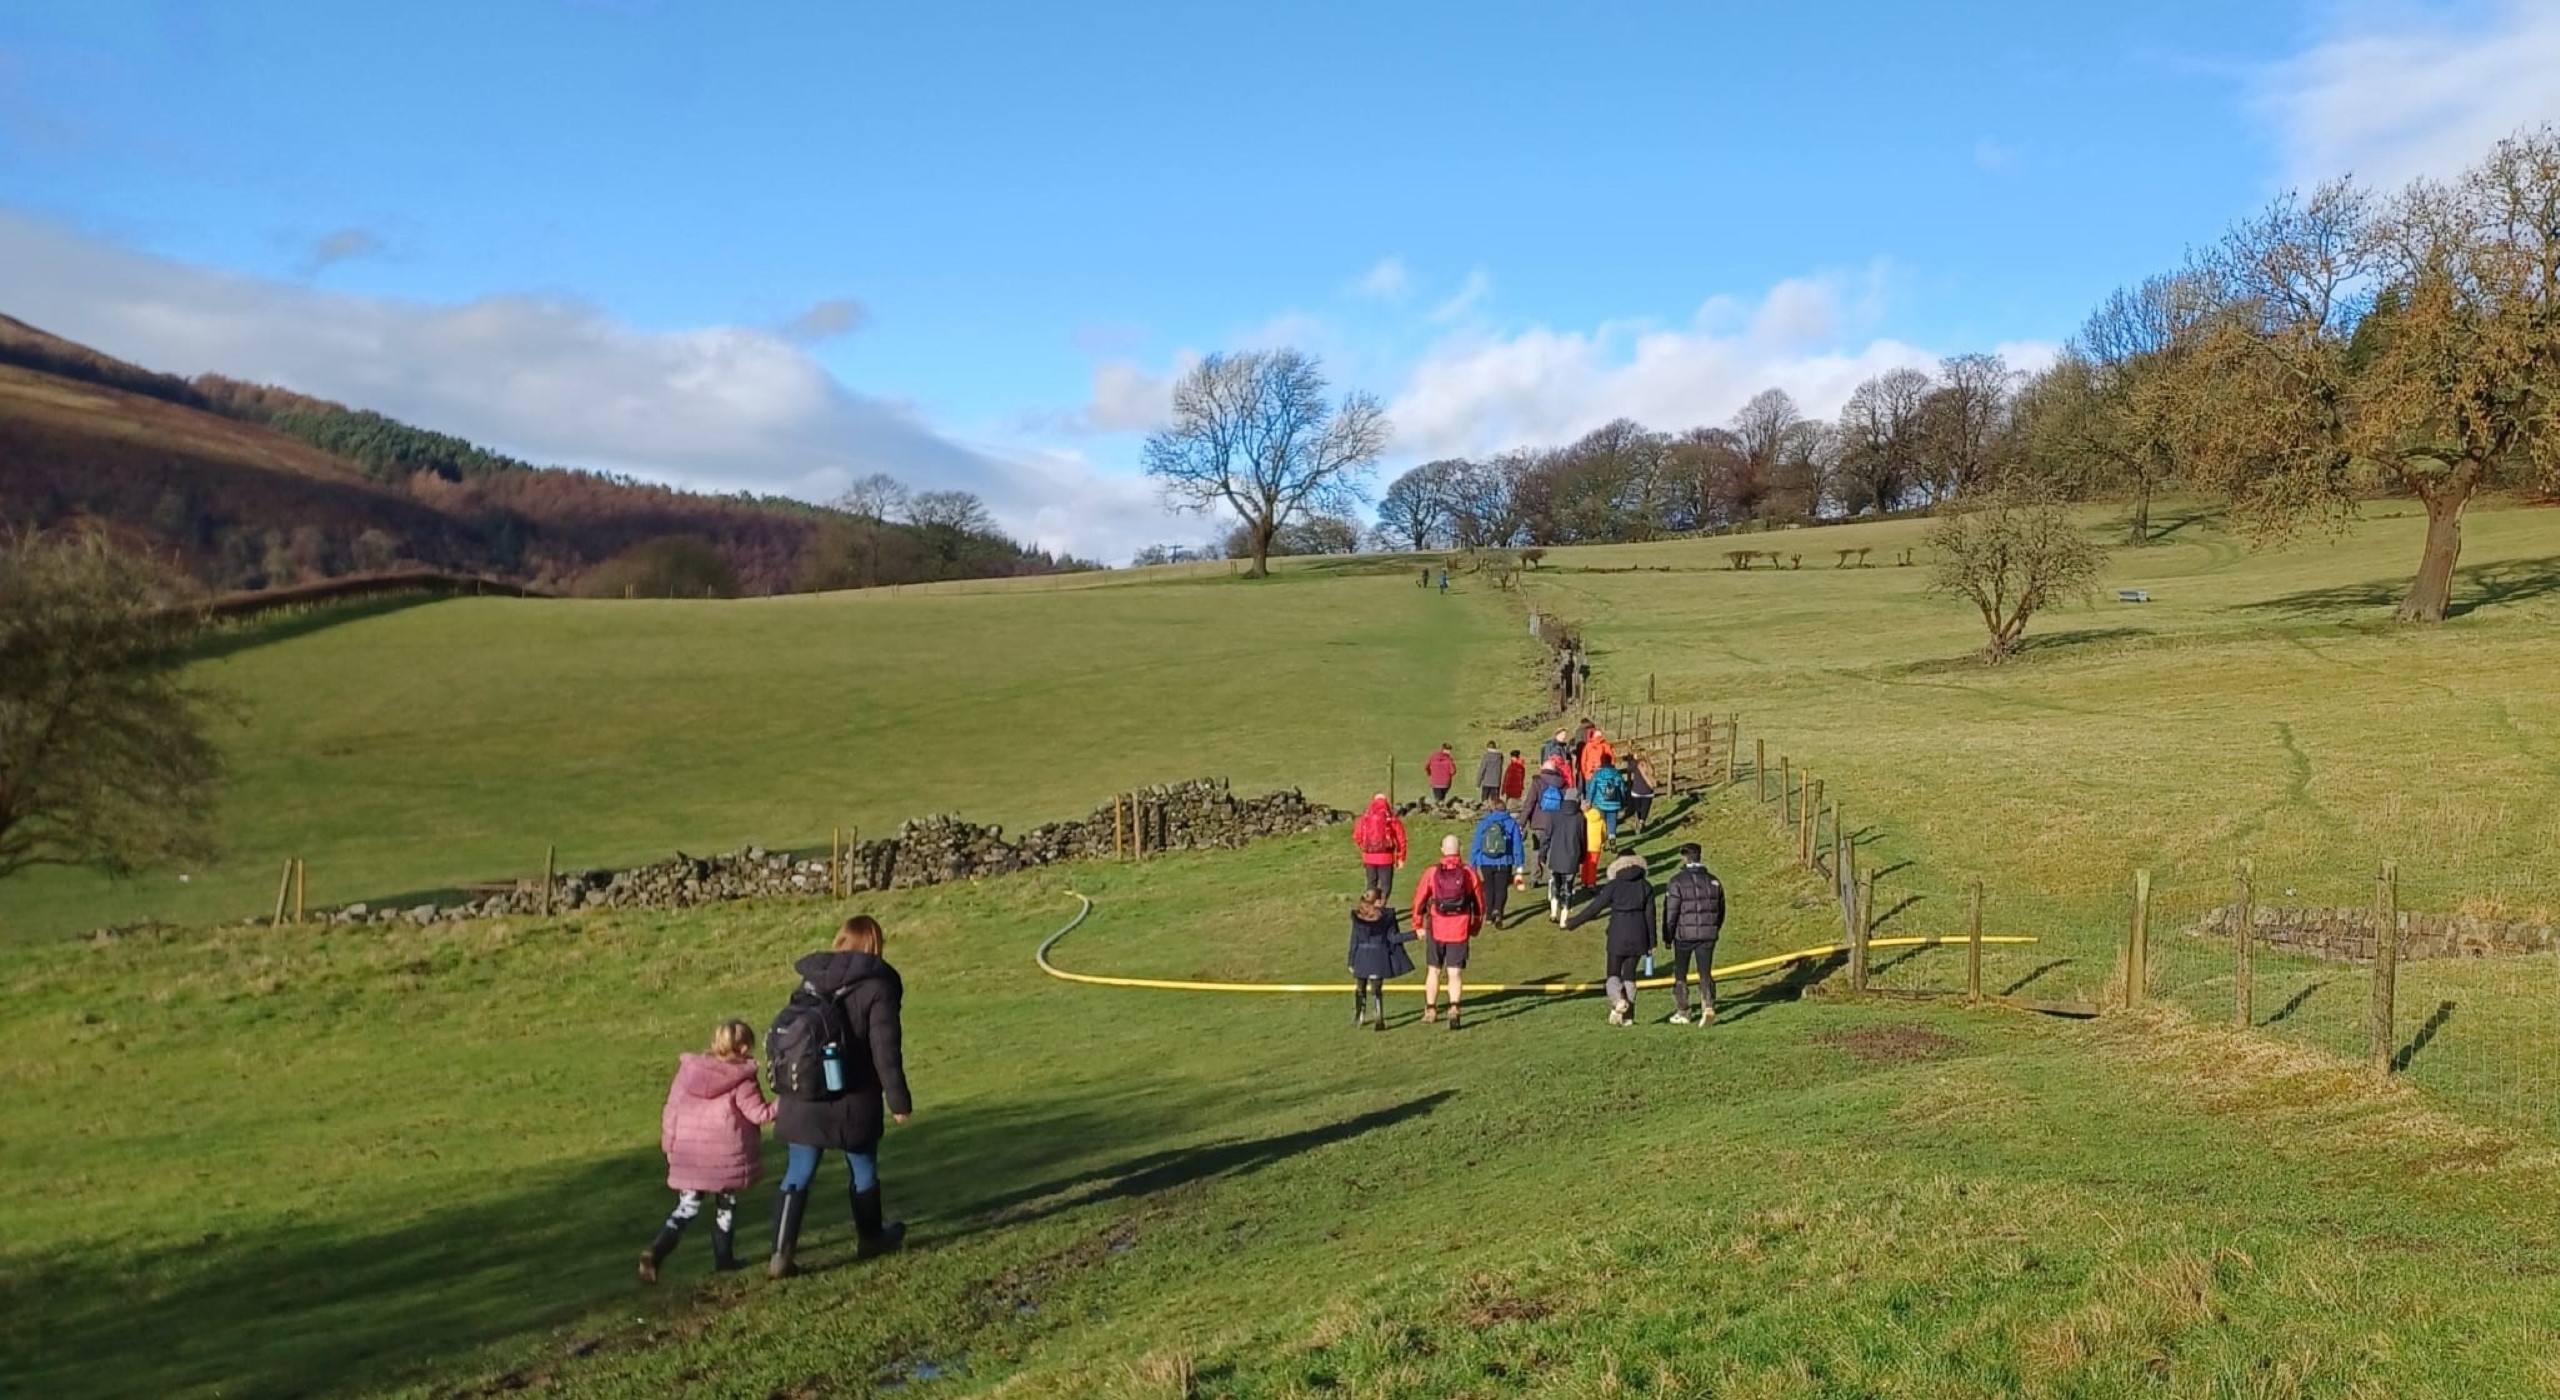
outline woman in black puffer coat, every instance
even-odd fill
[[[870,916],[854,916],[836,933],[830,951],[806,955],[794,965],[807,991],[836,1002],[850,1035],[844,1060],[845,1090],[822,1100],[782,1099],[775,1121],[776,1136],[789,1146],[788,1165],[781,1185],[770,1277],[790,1276],[809,1187],[827,1150],[843,1151],[850,1171],[850,1205],[858,1236],[857,1257],[868,1257],[897,1248],[906,1233],[903,1222],[885,1221],[875,1157],[886,1119],[906,1123],[913,1109],[902,1061],[900,1014],[903,989],[899,974],[883,958],[884,934]]]
[[[1606,931],[1607,989],[1611,1003],[1610,1024],[1633,1025],[1641,961],[1655,944],[1654,896],[1647,878],[1646,864],[1640,856],[1625,855],[1611,863],[1607,877],[1565,927],[1579,927],[1606,912],[1608,919]]]

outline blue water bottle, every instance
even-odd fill
[[[1642,976],[1649,978],[1654,975],[1654,958],[1652,952],[1648,950],[1643,956],[1642,965]]]
[[[826,1092],[831,1094],[843,1092],[845,1087],[844,1071],[838,1046],[829,1043],[822,1051],[822,1076]]]

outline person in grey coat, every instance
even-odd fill
[[[1550,921],[1562,927],[1576,890],[1578,876],[1588,848],[1587,835],[1578,788],[1563,788],[1557,809],[1550,816],[1540,855],[1549,873]]]
[[[1608,918],[1606,930],[1607,989],[1611,1004],[1609,1024],[1626,1027],[1634,1024],[1636,994],[1642,960],[1648,955],[1655,941],[1655,901],[1642,857],[1629,854],[1618,857],[1608,868],[1608,876],[1581,909],[1568,918],[1566,928],[1580,927],[1605,913]]]
[[[1676,1008],[1669,1021],[1676,1024],[1690,1024],[1686,985],[1691,961],[1696,963],[1701,1002],[1694,1023],[1702,1027],[1714,1023],[1716,995],[1712,964],[1725,913],[1725,892],[1717,876],[1703,864],[1702,847],[1692,841],[1678,848],[1683,864],[1667,883],[1660,905],[1662,941],[1670,947],[1673,956],[1672,989]]]
[[[1496,741],[1489,740],[1480,758],[1477,779],[1480,792],[1480,800],[1490,802],[1501,797],[1505,759]]]

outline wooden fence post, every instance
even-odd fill
[[[1828,804],[1827,810],[1830,823],[1830,835],[1828,849],[1830,868],[1836,873],[1847,868],[1841,857],[1842,842],[1839,815],[1839,804],[1834,800]]]
[[[1849,970],[1852,996],[1862,996],[1868,991],[1869,953],[1873,914],[1873,876],[1869,873],[1852,886],[1855,913]]]
[[[293,922],[298,925],[305,922],[306,904],[306,865],[303,858],[297,857],[292,861],[293,877]]]
[[[2236,895],[2234,914],[2234,1026],[2245,1030],[2254,1023],[2254,868],[2251,859],[2243,858],[2237,862],[2235,875]]]
[[[541,915],[548,918],[553,912],[554,885],[556,877],[556,844],[546,846],[546,853],[539,905]]]
[[[829,869],[831,898],[846,898],[843,879],[844,855],[843,830],[840,826],[832,829]]]
[[[270,927],[281,927],[284,920],[293,872],[293,860],[289,857],[283,861],[280,882]]]
[[[2396,863],[2385,861],[2377,867],[2373,905],[2373,949],[2367,1020],[2369,1065],[2377,1074],[2389,1075],[2390,1045],[2395,1011],[2397,950]]]
[[[1648,672],[1647,679],[1646,695],[1648,705],[1656,702],[1656,679],[1654,673]]]
[[[1680,732],[1676,725],[1670,731],[1668,737],[1668,764],[1665,796],[1678,789],[1679,782]]]
[[[1114,844],[1113,857],[1115,861],[1125,860],[1127,847],[1126,832],[1126,794],[1115,794],[1113,810],[1114,832]]]
[[[1131,823],[1133,834],[1133,854],[1136,861],[1143,864],[1147,855],[1146,807],[1142,794],[1131,794]]]
[[[1823,787],[1821,780],[1812,778],[1809,771],[1806,778],[1807,789],[1802,802],[1799,825],[1799,859],[1801,868],[1810,869],[1814,867],[1816,855],[1816,837]]]
[[[1779,768],[1778,799],[1781,804],[1781,821],[1792,829],[1795,822],[1794,803],[1794,779],[1790,759],[1782,753]]]
[[[1396,780],[1397,776],[1396,757],[1392,752],[1390,756],[1389,773],[1386,791],[1391,809],[1396,804]]]
[[[1969,1004],[1978,1005],[1982,998],[1982,924],[1983,890],[1982,883],[1978,878],[1971,882],[1969,899],[1967,993]]]
[[[2128,1009],[2143,1004],[2147,997],[2148,972],[2149,911],[2151,888],[2151,875],[2147,868],[2135,871],[2134,906],[2128,934],[2124,1004]]]
[[[1738,779],[1739,725],[1737,716],[1728,722],[1728,744],[1725,751],[1726,767],[1726,786],[1733,786]]]
[[[1757,789],[1757,800],[1763,804],[1768,800],[1766,752],[1766,739],[1755,739],[1755,782]]]

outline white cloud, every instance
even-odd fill
[[[1842,313],[1837,282],[1828,278],[1790,278],[1777,283],[1763,300],[1750,322],[1749,338],[1764,344],[1782,346],[1828,342],[1839,332]],[[1711,312],[1722,314],[1721,303],[1701,308],[1702,319]]]
[[[1380,260],[1353,284],[1353,290],[1361,295],[1384,300],[1399,300],[1408,290],[1410,283],[1409,271],[1401,257],[1391,255]]]
[[[2547,0],[2492,0],[2455,16],[2424,19],[2353,12],[2312,48],[2259,74],[2257,104],[2275,126],[2288,180],[2303,186],[2350,172],[2369,185],[2390,189],[2416,176],[2446,177],[2478,161],[2499,140],[2540,122],[2560,120],[2560,7]]]
[[[1389,406],[1399,456],[1480,455],[1518,446],[1560,444],[1621,415],[1669,431],[1725,422],[1750,396],[1770,387],[1786,389],[1809,415],[1832,415],[1859,381],[1900,365],[1934,370],[1939,354],[1884,337],[1854,348],[1833,343],[1847,317],[1873,315],[1873,292],[1845,306],[1840,278],[1792,278],[1773,287],[1748,314],[1729,297],[1710,298],[1685,330],[1638,322],[1607,322],[1588,332],[1537,327],[1506,335],[1472,333],[1450,336],[1428,351]]]
[[[1491,281],[1489,275],[1481,269],[1471,271],[1457,292],[1433,308],[1429,317],[1434,323],[1446,323],[1458,320],[1469,314],[1491,293]]]
[[[1174,384],[1199,358],[1187,352],[1178,356],[1172,369],[1161,376],[1129,361],[1111,361],[1095,367],[1092,398],[1081,425],[1093,432],[1152,431],[1170,419]]]
[[[534,460],[609,470],[706,490],[757,490],[822,500],[855,475],[884,470],[918,488],[976,490],[1012,531],[1046,547],[1115,559],[1173,531],[1145,480],[1101,471],[1071,455],[997,453],[946,437],[904,404],[850,390],[789,341],[772,331],[730,326],[644,331],[580,301],[509,296],[442,305],[336,293],[167,261],[0,211],[0,305],[33,324],[155,369],[267,381],[446,431]]]

